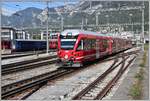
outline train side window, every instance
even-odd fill
[[[83,50],[83,40],[80,40],[79,44],[78,45],[77,51]]]
[[[86,40],[88,39],[84,39],[83,42],[84,46],[83,49],[86,50],[87,50],[87,41]]]
[[[91,43],[89,39],[84,39],[83,42],[84,46],[83,49],[86,50],[90,50],[91,48]]]
[[[96,40],[92,39],[84,39],[83,42],[83,50],[91,50],[92,48],[92,50],[96,49]]]
[[[117,46],[115,44],[116,40],[114,38],[112,45],[113,49],[114,48]]]
[[[92,39],[91,42],[91,49],[94,49],[92,50],[96,49],[96,40]]]
[[[108,43],[106,39],[104,39],[103,42],[103,46],[105,49],[108,48]]]

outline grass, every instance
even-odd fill
[[[148,48],[148,44],[144,45],[144,51],[145,49],[142,61],[140,64],[140,67],[145,67],[146,61],[146,57]]]
[[[132,99],[136,100],[140,100],[142,97],[142,81],[144,77],[143,72],[140,71],[144,69],[142,69],[135,75],[136,81],[135,83],[134,81],[134,83],[130,89],[130,93],[129,94],[132,98]]]
[[[147,50],[148,50],[149,46],[149,44],[144,44],[144,49]]]
[[[139,72],[135,74],[137,75],[135,75],[136,83],[135,81],[130,90],[130,95],[134,100],[141,99],[142,95],[142,81],[144,78],[144,72],[143,68],[140,68]]]
[[[142,81],[144,78],[144,69],[146,62],[146,57],[147,51],[149,47],[149,44],[145,44],[144,46],[145,52],[144,52],[142,60],[140,64],[139,63],[140,69],[138,73],[137,72],[135,76],[136,82],[135,81],[131,88],[130,91],[130,95],[134,100],[141,99],[142,95]]]
[[[141,90],[142,92],[142,86],[140,82],[138,81],[136,81],[136,83],[132,85],[131,89],[130,90],[130,95],[131,95],[133,99],[138,100],[136,99],[141,99],[142,94]]]
[[[139,80],[140,81],[144,79],[143,75],[144,71],[143,68],[140,68],[140,70],[135,76],[135,78]]]

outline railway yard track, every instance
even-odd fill
[[[90,84],[84,89],[82,90],[72,98],[73,100],[86,99],[101,99],[106,95],[121,76],[123,73],[125,71],[135,58],[135,57],[129,60],[128,64],[125,65],[125,61],[129,58],[129,55],[134,54],[135,54],[139,51],[131,51],[133,52],[121,53],[113,57],[107,58],[99,63],[107,61],[114,60],[114,63],[110,66],[111,67],[107,70],[94,81]],[[77,69],[68,69],[58,68],[58,69],[46,73],[22,80],[15,82],[2,86],[2,99],[14,99],[12,98],[19,99],[25,99],[36,91],[43,86],[47,84],[47,82],[52,81],[65,75],[72,73],[76,71],[77,72],[85,69],[87,68]],[[102,89],[98,91],[97,96],[92,96],[92,92],[93,94],[97,94],[94,92],[91,91],[97,91],[94,89],[99,89],[98,86],[98,84],[105,80],[106,77],[110,75],[111,77],[112,73],[114,78],[107,83],[106,86],[101,88]],[[20,67],[21,65],[19,64],[22,64],[24,66],[24,64],[28,63],[27,65],[29,65],[29,63],[28,62],[24,62],[16,65],[15,66],[16,69],[17,67],[19,72],[21,70],[24,70],[22,69],[19,70],[19,68],[24,68],[24,67]],[[12,68],[12,71],[17,71],[11,67],[11,64],[10,67],[8,66],[7,70],[2,68],[2,74],[5,74],[4,70],[7,71],[11,70]],[[113,71],[119,66],[121,65],[120,69],[117,72],[115,76],[113,72]],[[28,68],[35,67],[39,65],[32,64],[31,67]],[[24,95],[18,98],[16,96],[20,95],[23,93]],[[36,60],[33,61],[36,62],[38,61],[39,64],[41,64],[38,59]],[[118,62],[118,58],[122,58],[122,60]],[[32,61],[31,63],[33,63]],[[53,61],[52,63],[54,63]],[[98,88],[95,88],[96,87]]]
[[[2,65],[2,75],[10,74],[11,73],[20,71],[29,69],[33,68],[31,69],[46,65],[53,63],[55,63],[57,60],[57,56],[55,55],[51,56],[49,56],[38,58],[36,59],[23,61],[19,62],[13,63]]]
[[[51,72],[45,73],[41,75],[40,75],[30,78],[23,80],[13,83],[6,85],[2,87],[2,99],[3,99],[14,96],[14,95],[19,93],[25,90],[29,90],[27,89],[38,86],[39,87],[44,84],[46,84],[47,81],[55,79],[62,76],[63,75],[65,75],[74,71],[75,70],[56,69],[58,70],[56,70]],[[21,99],[27,98],[25,97],[28,96],[28,95],[27,95],[25,96],[22,98]],[[31,93],[30,91],[29,95],[30,93]]]
[[[19,52],[15,52],[11,54],[3,55],[2,55],[1,59],[8,59],[20,57],[29,56],[38,54],[42,54],[46,52],[44,51],[37,51],[33,52],[25,52],[27,53]],[[52,51],[48,51],[51,52],[55,52],[57,50],[50,50]]]
[[[123,73],[132,62],[135,58],[135,57],[131,59],[127,65],[125,67],[125,62],[129,57],[125,58],[124,58],[117,64],[116,65],[117,61],[113,61],[115,62],[101,75],[95,80],[91,83],[85,88],[73,97],[72,100],[101,100],[110,90],[115,84],[119,78],[120,78]],[[120,64],[121,66],[120,68],[114,77],[110,80],[107,79],[107,76],[110,75],[110,77],[114,75],[114,72],[113,72]],[[104,86],[105,85],[107,86]]]

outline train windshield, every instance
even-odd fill
[[[70,50],[72,50],[73,49],[76,42],[77,36],[71,36],[73,37],[69,36],[65,37],[67,36],[63,36],[61,35],[60,39],[61,37],[61,49]]]
[[[76,40],[77,39],[61,39],[61,49],[70,50],[72,50],[74,47]]]

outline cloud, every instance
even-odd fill
[[[14,10],[6,9],[7,8],[2,8],[2,14],[8,16],[10,16],[17,11]]]

